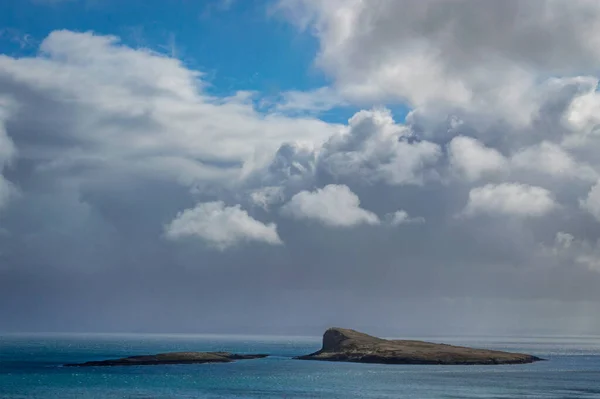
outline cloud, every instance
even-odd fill
[[[347,186],[331,184],[312,192],[303,191],[294,195],[288,203],[283,206],[282,211],[283,215],[292,218],[301,220],[304,219],[317,221],[329,227],[350,227],[362,224],[370,224],[372,225],[380,223],[378,217],[373,213],[360,207],[360,201],[357,195],[352,192]]]
[[[11,28],[0,28],[0,40],[5,40],[9,41],[18,45],[21,50],[32,48],[35,48],[38,44],[32,35],[23,32],[17,29]]]
[[[450,166],[457,175],[469,181],[475,181],[486,175],[498,174],[507,168],[507,162],[504,156],[496,150],[492,148],[485,147],[482,143],[475,139],[463,136],[457,136],[452,139],[448,145],[448,149]]]
[[[555,243],[557,247],[568,249],[572,245],[574,240],[574,236],[571,234],[563,232],[557,232],[555,239]]]
[[[600,119],[598,116],[598,111],[600,108],[600,98],[597,93],[598,79],[592,79],[586,90],[575,98],[573,100],[569,105],[567,110],[564,115],[563,121],[567,127],[585,134],[596,133]]]
[[[11,199],[15,197],[16,193],[16,190],[13,185],[2,176],[0,174],[0,209],[4,208],[8,204]]]
[[[539,144],[523,149],[514,154],[511,159],[512,166],[518,169],[525,170],[530,170],[559,177],[573,177],[585,180],[595,180],[598,176],[593,169],[587,165],[580,165],[571,155],[558,145],[544,141]]]
[[[0,183],[0,202],[6,204],[0,214],[0,315],[4,328],[19,330],[81,329],[100,330],[242,331],[296,333],[299,317],[307,327],[302,333],[316,334],[335,317],[341,325],[387,325],[381,328],[412,328],[417,333],[483,329],[494,334],[526,325],[538,331],[598,332],[600,325],[588,315],[600,299],[597,243],[600,236],[600,223],[587,212],[594,211],[600,137],[596,132],[595,70],[590,69],[596,48],[580,55],[570,40],[579,19],[553,15],[566,34],[552,41],[552,50],[568,58],[554,60],[543,35],[532,48],[538,55],[515,51],[530,35],[524,27],[515,34],[505,14],[515,2],[459,4],[455,9],[436,2],[406,2],[403,8],[385,0],[376,7],[367,2],[339,2],[340,15],[329,9],[327,19],[356,18],[360,23],[336,25],[340,46],[330,45],[334,32],[316,30],[321,48],[316,65],[329,73],[333,85],[296,97],[298,111],[259,106],[265,93],[242,91],[224,97],[207,92],[207,76],[179,60],[124,45],[116,37],[66,31],[52,32],[33,56],[0,56]],[[313,116],[336,101],[363,107],[345,123],[329,123]],[[444,36],[438,25],[407,24],[419,40],[413,40],[397,22],[412,18],[422,22],[443,11]],[[389,316],[401,302],[409,314],[432,314],[433,324],[414,316],[398,327]],[[558,326],[538,318],[540,310],[574,322]],[[483,22],[503,29],[480,37],[469,32]],[[525,25],[540,33],[528,4],[524,3]],[[405,100],[410,112],[391,112]],[[188,317],[190,307],[203,315],[202,320]],[[558,3],[547,2],[542,8],[551,14]],[[581,302],[589,312],[573,316]],[[7,184],[20,195],[4,195]],[[326,64],[345,63],[329,71]],[[330,95],[315,103],[318,93]],[[459,42],[458,54],[448,50]],[[19,313],[7,304],[19,303]],[[320,28],[315,18],[308,27]],[[115,287],[107,297],[106,286]],[[485,303],[478,312],[472,306]]]
[[[472,216],[481,214],[504,215],[522,217],[538,217],[543,216],[557,207],[550,192],[544,188],[512,183],[503,183],[498,185],[490,184],[470,190],[468,202],[464,210],[465,215]]]
[[[17,154],[17,150],[11,138],[7,134],[4,121],[8,118],[14,106],[8,99],[0,97],[0,209],[4,208],[7,205],[9,201],[15,197],[18,191],[11,182],[6,179],[3,174],[5,168],[12,163]]]
[[[587,195],[584,199],[579,202],[582,208],[590,213],[596,220],[600,221],[600,181],[591,188]]]
[[[131,174],[178,179],[182,184],[189,185],[212,179],[235,178],[240,172],[242,165],[254,157],[257,150],[272,151],[284,141],[303,135],[308,140],[323,140],[336,130],[333,126],[314,119],[290,118],[274,115],[264,117],[256,112],[245,93],[217,100],[202,93],[201,72],[186,69],[178,60],[161,56],[146,50],[136,50],[120,45],[116,37],[56,30],[40,44],[43,57],[15,59],[6,57],[0,59],[0,77],[10,84],[15,101],[21,103],[17,119],[28,112],[39,112],[39,116],[22,129],[26,131],[20,141],[29,148],[27,153],[40,154],[38,168],[65,170],[76,165],[81,170],[81,163],[127,171]],[[45,133],[60,138],[66,144],[59,147],[49,145],[47,140],[37,140],[35,136],[44,124],[58,131]],[[60,156],[47,157],[56,151],[60,151]]]
[[[404,224],[419,223],[425,223],[425,219],[422,217],[410,217],[406,211],[402,210],[398,210],[393,213],[387,214],[386,218],[389,224],[393,226],[396,226]]]
[[[189,237],[197,237],[222,250],[229,248],[243,242],[255,241],[279,246],[282,242],[277,233],[275,224],[264,224],[248,215],[249,214],[238,205],[227,207],[221,200],[216,202],[200,203],[196,207],[182,211],[165,228],[166,237],[173,240]]]
[[[335,91],[328,87],[323,87],[308,92],[304,91],[290,91],[282,93],[282,98],[280,102],[276,104],[275,109],[278,111],[286,113],[316,113],[329,110],[333,108],[345,105],[345,103]]]
[[[452,1],[430,0],[417,2],[386,0],[375,5],[361,1],[297,0],[280,0],[277,10],[301,28],[311,31],[321,43],[315,63],[334,79],[335,86],[345,97],[358,103],[396,101],[406,102],[416,107],[437,103],[445,103],[478,110],[488,114],[488,107],[494,107],[494,113],[512,113],[516,121],[531,121],[532,90],[536,85],[536,73],[544,76],[593,73],[600,58],[595,33],[600,33],[600,5],[590,1],[565,2],[557,1],[532,2],[525,0],[510,0],[491,5],[475,0]]]
[[[389,110],[385,109],[361,110],[350,119],[348,127],[344,132],[332,136],[323,146],[319,154],[318,167],[321,171],[337,178],[351,176],[359,176],[363,179],[375,182],[382,181],[390,185],[423,184],[425,180],[437,178],[437,174],[433,168],[441,155],[441,149],[437,144],[423,140],[411,139],[409,129],[405,126],[396,124]]]
[[[554,264],[558,261],[563,264],[568,264],[572,266],[581,266],[593,271],[600,271],[600,246],[598,242],[592,243],[587,240],[576,237],[572,234],[560,231],[556,233],[556,235],[552,246],[542,246],[541,253],[545,261]]]
[[[250,199],[254,206],[258,206],[266,210],[268,210],[272,205],[283,202],[284,197],[284,191],[282,187],[276,186],[267,186],[255,190],[250,193]]]

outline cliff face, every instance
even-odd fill
[[[396,364],[442,364],[446,365],[505,364],[517,364],[530,363],[541,359],[531,355],[479,349],[409,340],[388,340],[375,337],[354,330],[338,328],[330,328],[324,333],[322,349],[312,354],[298,357],[302,360],[341,361],[350,362]]]
[[[354,347],[365,345],[379,344],[385,342],[385,340],[349,329],[335,328],[330,328],[323,334],[323,340],[322,351],[333,352],[340,351]]]

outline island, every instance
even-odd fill
[[[77,363],[65,364],[65,367],[84,367],[107,366],[129,366],[152,365],[179,364],[225,363],[229,363],[236,360],[257,359],[269,356],[265,354],[237,354],[226,352],[170,352],[151,355],[134,356],[116,359],[95,361],[90,361],[83,363]]]
[[[351,329],[335,328],[330,328],[323,335],[322,349],[312,354],[296,357],[296,359],[341,362],[396,364],[451,365],[482,365],[523,364],[543,360],[535,356],[524,354],[472,348],[412,340],[390,340],[374,337]]]

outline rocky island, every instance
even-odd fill
[[[170,352],[151,355],[134,356],[116,359],[95,361],[91,361],[83,363],[65,364],[66,367],[83,367],[106,366],[128,366],[151,365],[178,364],[226,363],[232,362],[236,360],[255,359],[268,357],[264,354],[235,354],[227,352]]]
[[[426,364],[449,365],[481,365],[520,364],[531,363],[542,359],[526,354],[487,350],[410,340],[390,340],[374,337],[351,329],[331,328],[324,333],[322,349],[314,353],[296,358],[303,360],[337,361],[346,362],[394,364]]]

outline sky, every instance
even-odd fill
[[[491,2],[472,0],[217,0],[211,1],[7,0],[0,2],[0,332],[155,332],[317,335],[330,326],[354,328],[385,336],[600,334],[600,93],[600,2],[589,0],[510,0]]]

